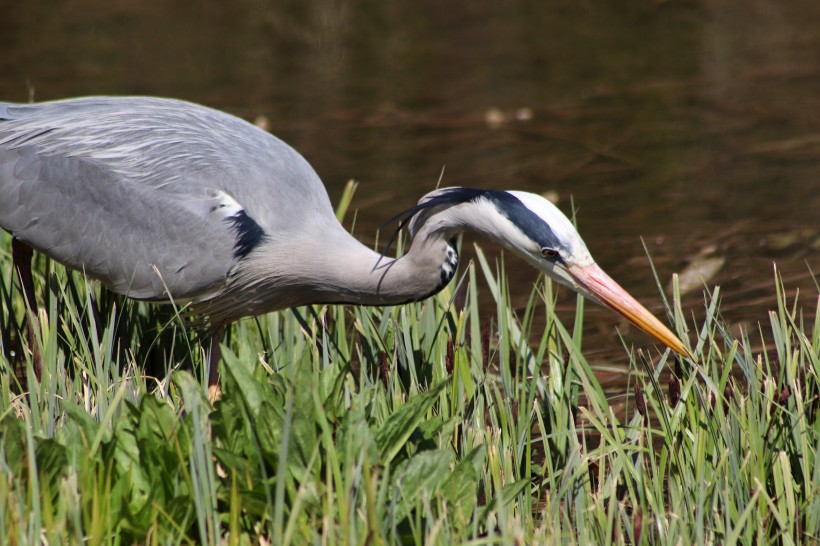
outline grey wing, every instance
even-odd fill
[[[236,236],[224,215],[220,196],[164,194],[159,195],[120,183],[118,175],[73,158],[39,157],[27,149],[0,152],[0,187],[3,197],[0,207],[0,223],[17,238],[66,265],[101,280],[114,291],[141,299],[166,299],[170,295],[182,299],[197,295],[222,282],[237,259],[233,252]]]
[[[289,147],[237,118],[188,103],[157,99],[108,99],[104,98],[54,102],[28,106],[0,104],[0,225],[16,237],[66,265],[99,279],[115,291],[140,299],[193,298],[219,289],[233,267],[275,228],[269,220],[263,228],[248,212],[263,207],[249,182],[260,177],[259,161],[277,157],[270,147]],[[241,201],[254,204],[247,208]]]

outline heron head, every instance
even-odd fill
[[[660,342],[682,355],[690,355],[678,337],[612,279],[596,264],[583,240],[569,219],[550,201],[537,194],[517,191],[501,192],[489,192],[483,197],[505,221],[494,222],[494,230],[485,232],[557,282],[576,291],[623,316],[630,322]]]

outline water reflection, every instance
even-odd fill
[[[294,1],[270,3],[257,1],[154,4],[71,0],[61,3],[11,2],[0,22],[0,97],[27,101],[31,89],[37,100],[87,94],[153,94],[191,99],[251,118],[265,114],[273,131],[299,149],[317,169],[335,199],[349,177],[361,181],[355,230],[364,241],[374,241],[376,226],[433,187],[445,167],[443,184],[556,191],[565,212],[575,206],[581,231],[598,262],[638,298],[657,310],[659,301],[641,242],[643,237],[664,281],[706,251],[726,261],[712,282],[723,286],[724,316],[732,322],[755,324],[774,303],[772,262],[776,260],[790,289],[817,294],[807,266],[819,272],[820,80],[820,4],[809,0],[781,3],[763,1],[626,3],[519,0],[502,4],[485,0],[465,2]],[[592,309],[586,346],[591,360],[623,362],[611,314]],[[691,313],[702,314],[702,296],[694,292],[684,302]],[[535,273],[517,265],[509,271],[525,287]],[[625,330],[630,342],[649,343]],[[569,313],[573,298],[561,300]]]

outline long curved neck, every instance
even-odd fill
[[[385,257],[369,249],[348,234],[335,240],[329,249],[327,240],[323,241],[324,253],[317,268],[303,272],[306,283],[310,285],[310,303],[347,303],[367,305],[396,305],[426,298],[441,290],[453,278],[458,262],[458,253],[451,239],[446,238],[447,233],[440,232],[415,238],[408,252],[398,259]]]
[[[232,274],[225,289],[203,305],[201,312],[223,321],[295,306],[318,303],[344,303],[368,305],[395,305],[423,299],[442,289],[454,276],[459,256],[452,242],[456,234],[463,231],[474,231],[511,246],[495,234],[501,231],[496,223],[508,221],[499,216],[480,209],[484,206],[469,201],[426,208],[414,217],[410,227],[413,235],[412,245],[405,255],[397,259],[384,257],[355,240],[334,218],[320,219],[297,239],[288,241],[272,238],[246,257]],[[236,301],[243,304],[237,308]]]
[[[498,213],[494,206],[485,201],[462,200],[433,206],[419,210],[414,216],[410,226],[413,238],[411,247],[405,255],[397,259],[383,257],[361,244],[343,230],[333,230],[337,240],[332,242],[326,238],[320,242],[324,255],[316,274],[303,273],[310,284],[317,290],[312,292],[313,302],[340,303],[353,303],[369,305],[392,305],[423,299],[436,293],[449,283],[455,273],[459,257],[453,241],[458,233],[468,231],[483,235],[511,249],[520,248],[525,242],[518,240],[506,239],[521,231],[514,228],[509,219]],[[526,261],[528,256],[520,254]]]
[[[383,257],[353,238],[335,219],[313,225],[296,240],[268,240],[239,263],[228,279],[227,285],[216,294],[207,296],[197,303],[197,311],[207,315],[216,323],[228,322],[239,318],[302,305],[328,303],[342,303],[368,305],[396,305],[426,298],[443,288],[454,275],[458,260],[456,249],[449,243],[453,232],[444,231],[417,233],[410,250],[399,259]]]

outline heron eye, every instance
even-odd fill
[[[558,256],[559,252],[555,249],[547,247],[545,247],[541,249],[541,251],[542,255],[547,258],[554,258]]]

